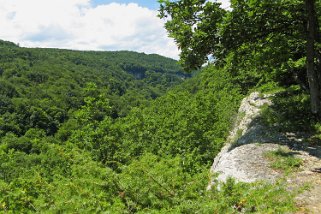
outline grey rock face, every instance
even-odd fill
[[[219,182],[225,182],[228,177],[233,177],[238,181],[247,182],[251,182],[262,179],[269,180],[274,180],[278,174],[272,170],[267,171],[268,167],[268,164],[264,157],[263,153],[279,148],[274,144],[267,144],[263,147],[255,143],[269,142],[279,137],[278,136],[267,134],[266,128],[257,119],[260,114],[260,110],[263,105],[272,105],[268,95],[260,96],[259,92],[254,92],[249,96],[243,99],[240,106],[235,124],[227,140],[227,144],[223,147],[221,151],[215,158],[211,169],[211,173],[218,173],[219,175],[217,178]],[[209,188],[213,185],[214,181],[210,181]]]
[[[247,182],[254,182],[260,180],[272,182],[279,177],[284,176],[282,172],[273,170],[270,166],[271,164],[264,154],[279,149],[292,152],[303,161],[298,171],[286,177],[289,190],[304,186],[308,183],[311,185],[311,189],[303,192],[297,196],[296,201],[299,207],[312,213],[320,213],[321,207],[321,146],[317,145],[310,145],[304,142],[307,137],[304,133],[283,133],[275,131],[275,129],[265,126],[260,119],[260,108],[264,105],[271,105],[270,96],[261,96],[255,92],[243,99],[239,111],[235,124],[227,140],[226,144],[215,158],[211,169],[211,173],[217,173],[218,176],[215,180],[211,180],[208,186],[210,190],[215,182],[225,182],[229,177],[233,177],[236,181]]]
[[[220,181],[226,181],[228,177],[234,177],[237,181],[248,182],[254,182],[258,180],[266,180],[274,182],[275,178],[279,176],[279,173],[269,168],[269,162],[264,158],[264,154],[268,152],[278,150],[279,146],[275,144],[268,144],[268,143],[263,146],[259,144],[248,144],[237,147],[222,155],[217,165],[213,168],[213,172],[219,173],[217,179]]]

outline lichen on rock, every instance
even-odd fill
[[[321,146],[316,146],[312,147],[304,144],[304,137],[299,136],[295,133],[285,133],[279,132],[277,127],[270,127],[264,124],[260,118],[261,114],[261,110],[264,105],[270,106],[274,104],[271,101],[274,95],[262,95],[257,92],[253,92],[247,97],[242,100],[234,126],[230,133],[226,143],[220,152],[215,158],[210,172],[218,175],[210,181],[207,188],[211,189],[215,182],[225,182],[230,177],[234,178],[237,182],[253,182],[261,180],[269,182],[273,182],[280,178],[285,176],[284,172],[271,168],[271,162],[266,156],[266,154],[275,151],[280,150],[288,151],[296,157],[302,159],[302,163],[298,171],[286,177],[289,188],[298,188],[308,183],[313,187],[310,190],[298,195],[297,200],[297,205],[310,213],[316,213],[321,210]]]

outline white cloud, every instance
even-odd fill
[[[230,0],[211,0],[209,1],[216,2],[220,2],[221,3],[221,7],[225,9],[229,9],[230,5]]]
[[[230,0],[221,0],[222,6],[222,8],[226,8],[225,9],[230,7]]]
[[[174,58],[178,58],[178,51],[176,46],[173,41],[167,37],[166,31],[163,27],[163,21],[156,17],[157,11],[150,10],[146,8],[141,7],[136,4],[123,4],[113,3],[94,7],[90,4],[90,0],[0,0],[0,38],[18,43],[23,46],[32,47],[50,47],[89,50],[131,50],[148,53],[155,53]]]
[[[0,39],[8,40],[18,43],[22,46],[33,47],[49,47],[73,49],[88,50],[131,50],[148,53],[156,53],[177,59],[179,52],[172,39],[168,38],[166,30],[163,27],[164,21],[156,17],[157,12],[146,8],[141,7],[134,3],[126,4],[113,3],[93,7],[89,0],[0,0]],[[230,0],[210,0],[221,2],[223,8],[228,8],[230,4]]]

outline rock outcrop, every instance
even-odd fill
[[[248,182],[252,182],[261,179],[274,180],[279,174],[270,170],[266,171],[268,165],[267,161],[263,157],[263,153],[277,149],[278,146],[271,144],[267,144],[263,147],[253,143],[264,143],[276,140],[275,138],[280,138],[280,136],[274,134],[272,135],[268,133],[265,126],[261,124],[259,118],[260,114],[260,110],[263,105],[272,105],[271,101],[267,95],[260,95],[257,91],[242,100],[234,127],[231,132],[227,140],[227,144],[222,148],[221,152],[217,155],[211,168],[211,172],[219,174],[217,178],[219,182],[225,182],[228,177],[234,177],[237,181]],[[209,189],[211,185],[214,181],[210,182]]]
[[[273,182],[278,178],[285,175],[279,170],[275,170],[271,168],[270,160],[266,157],[266,153],[280,149],[289,151],[302,160],[302,165],[298,171],[293,174],[286,177],[290,187],[297,187],[302,186],[307,183],[313,187],[310,190],[305,192],[297,197],[297,202],[298,206],[303,208],[303,213],[318,213],[321,209],[321,146],[315,146],[312,147],[304,143],[304,137],[300,137],[295,133],[282,133],[277,131],[278,124],[275,124],[276,127],[270,127],[265,125],[260,118],[262,106],[266,105],[268,106],[272,105],[272,99],[274,95],[262,95],[255,92],[242,100],[234,127],[231,132],[227,140],[226,144],[215,158],[210,172],[218,175],[215,180],[211,180],[208,186],[209,190],[215,182],[225,182],[228,177],[233,177],[236,181],[243,182],[253,182],[261,180]]]

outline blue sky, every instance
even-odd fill
[[[159,4],[157,0],[93,0],[92,3],[94,6],[104,4],[108,4],[113,2],[120,3],[127,3],[125,4],[132,3],[136,3],[141,6],[146,7],[150,9],[157,10],[159,6]]]

